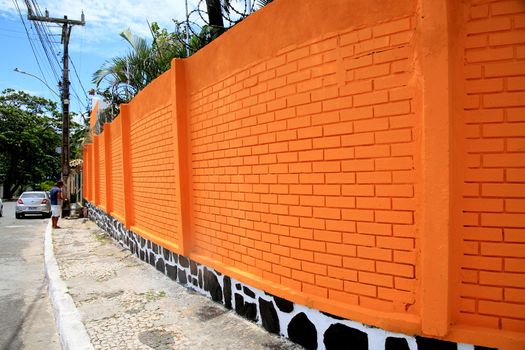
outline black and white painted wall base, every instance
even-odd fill
[[[89,218],[110,235],[121,245],[129,250],[140,259],[150,264],[173,280],[185,286],[201,293],[222,304],[228,309],[232,309],[238,314],[261,325],[268,331],[286,337],[308,349],[394,350],[497,350],[491,348],[443,341],[430,338],[394,333],[328,314],[289,301],[252,287],[181,255],[172,252],[152,242],[125,228],[124,224],[88,202]]]

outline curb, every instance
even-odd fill
[[[48,292],[53,310],[54,318],[62,349],[67,350],[92,350],[94,349],[83,323],[82,323],[80,314],[67,290],[65,283],[61,280],[57,262],[53,251],[51,219],[50,219],[45,233],[44,248],[44,258],[45,272],[48,288]]]

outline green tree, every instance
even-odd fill
[[[11,198],[15,192],[28,186],[38,187],[39,183],[55,179],[59,176],[60,166],[60,155],[57,150],[61,143],[60,131],[61,119],[56,103],[40,97],[30,95],[25,92],[6,89],[0,95],[0,180],[4,186],[3,198]]]

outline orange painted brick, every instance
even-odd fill
[[[297,194],[304,195],[313,194],[313,186],[311,185],[290,185],[290,186],[289,190],[291,194]]]
[[[357,185],[342,185],[342,193],[343,195],[354,196],[362,196],[369,197],[374,196],[374,185],[359,184]]]
[[[516,287],[525,288],[525,275],[512,273],[494,272],[482,271],[479,273],[480,283],[487,285],[511,287],[518,288]]]
[[[525,182],[525,169],[506,169],[506,178],[508,182]]]
[[[314,239],[319,241],[328,242],[333,242],[338,243],[342,242],[341,234],[340,232],[332,231],[318,230],[314,230]]]
[[[486,199],[488,198],[479,199],[463,199],[462,203],[463,203],[462,207],[465,211],[488,212],[498,212],[503,211],[503,199]]]
[[[525,30],[514,30],[512,31],[507,31],[499,33],[491,33],[489,36],[489,44],[493,46],[499,45],[520,44],[525,43],[524,34],[525,34]]]
[[[471,34],[488,33],[510,29],[511,25],[509,17],[493,17],[486,19],[482,19],[471,21],[467,23],[467,34]]]
[[[369,272],[359,271],[358,276],[358,278],[359,282],[372,285],[388,287],[392,288],[394,283],[393,276],[389,275],[385,275],[377,273],[373,273]]]
[[[525,273],[525,260],[522,258],[515,258],[517,259],[511,258],[505,258],[504,261],[505,270],[506,272],[510,272]]]
[[[302,283],[302,291],[307,294],[312,295],[323,298],[327,298],[328,294],[328,290],[325,288],[314,285],[311,285],[306,283]]]
[[[359,68],[355,70],[355,77],[357,80],[374,78],[376,77],[383,76],[389,74],[390,70],[390,64],[388,63],[384,63],[382,64],[378,64],[371,67],[367,67]]]
[[[480,327],[493,328],[497,329],[499,326],[499,321],[497,317],[483,315],[467,313],[461,313],[456,317],[458,317],[458,321],[467,324]],[[467,311],[475,312],[475,305],[473,300],[468,300],[472,305],[472,309],[465,308],[466,312]]]
[[[340,123],[327,125],[323,126],[323,132],[324,136],[340,135],[345,134],[351,134],[353,131],[353,122],[343,122],[345,123]]]
[[[463,255],[461,262],[461,266],[464,268],[468,268],[480,270],[497,271],[501,271],[503,268],[503,261],[501,258],[489,257],[485,256],[467,255]],[[482,252],[483,255],[487,255],[485,254]],[[491,255],[496,255],[494,254],[488,254]]]
[[[312,164],[310,163],[290,163],[288,166],[289,172],[292,173],[308,173],[312,172]]]
[[[318,275],[326,275],[327,273],[327,266],[309,262],[307,261],[301,261],[300,264],[301,269],[306,272],[312,273]]]
[[[525,197],[525,184],[504,183],[502,184],[482,184],[482,195],[490,197],[511,197],[509,198],[518,197]]]
[[[414,267],[410,265],[386,262],[380,261],[376,261],[376,272],[397,276],[412,278],[414,277]]]
[[[313,193],[316,195],[334,196],[338,196],[341,195],[341,186],[339,185],[313,185]]]
[[[349,281],[357,281],[357,271],[345,268],[341,268],[332,266],[328,266],[327,272],[326,274],[331,277]]]
[[[341,145],[341,140],[340,136],[327,136],[329,137],[315,138],[313,141],[313,148],[327,148],[340,147]],[[325,136],[326,134],[326,129],[325,131]]]
[[[364,106],[362,107],[356,107],[342,110],[339,112],[341,120],[342,121],[357,120],[368,119],[373,117],[373,107],[371,106]]]
[[[365,133],[361,133],[350,135],[346,135],[341,137],[342,145],[345,146],[369,145],[370,145],[375,143],[374,134],[375,133],[369,132]]]
[[[524,12],[525,10],[525,6],[522,1],[516,0],[512,0],[514,1],[504,1],[492,4],[491,5],[491,11],[493,15],[501,15],[517,13]]]
[[[374,172],[361,172],[357,173],[357,183],[360,184],[364,184],[369,183],[367,184],[382,183],[391,183],[392,179],[391,172],[385,171],[376,171]]]
[[[373,247],[358,246],[357,249],[357,256],[361,258],[377,260],[388,261],[392,261],[392,250]]]
[[[375,271],[375,261],[373,260],[361,258],[353,257],[345,257],[347,256],[343,257],[343,266],[348,269],[352,270],[365,271]],[[351,280],[355,280],[357,279],[353,279]]]
[[[373,145],[369,146],[359,146],[355,148],[355,157],[358,158],[369,158],[388,157],[390,154],[390,146],[388,145]]]
[[[341,97],[322,101],[322,108],[323,112],[338,110],[349,108],[353,106],[353,100],[351,96],[344,96],[346,97]]]
[[[404,251],[394,250],[394,256],[393,261],[399,263],[414,265],[415,267],[417,260],[417,256],[415,251]]]
[[[521,258],[525,257],[525,250],[523,244],[517,243],[504,243],[500,242],[496,243],[490,243],[481,243],[481,254],[485,256],[492,256],[515,257],[521,257]]]
[[[339,88],[339,94],[342,96],[353,95],[370,92],[372,91],[372,81],[370,80],[360,80],[362,81],[358,81],[347,83],[346,85]],[[363,56],[366,57],[371,57],[369,56]]]
[[[505,288],[504,291],[504,295],[505,301],[511,302],[515,302],[524,303],[525,301],[525,291],[524,289],[510,288]]]
[[[478,303],[478,309],[480,313],[492,315],[499,315],[517,318],[521,318],[525,313],[525,305],[520,305],[513,303],[507,303],[490,301],[480,300]]]
[[[368,222],[374,221],[374,211],[372,210],[358,209],[344,209],[342,212],[342,216],[343,220],[364,221],[370,221]]]
[[[321,126],[312,126],[312,127],[297,129],[298,134],[298,138],[302,139],[303,138],[312,138],[321,137],[322,135],[323,130]]]
[[[373,118],[375,119],[358,120],[354,122],[354,132],[358,133],[370,131],[376,131],[385,130],[389,128],[389,118]],[[343,145],[345,145],[345,140],[343,137]]]
[[[341,211],[340,209],[332,208],[328,208],[316,207],[314,208],[313,209],[313,216],[318,218],[333,219],[340,219],[341,217]]]
[[[341,171],[341,165],[339,161],[325,161],[321,162],[315,162],[311,165],[313,165],[313,172],[320,173],[320,172],[329,173],[337,173]]]
[[[325,174],[325,182],[328,184],[352,184],[356,183],[356,174],[354,173],[329,173]]]
[[[377,295],[377,286],[368,284],[361,283],[350,281],[344,281],[344,290],[350,293],[351,293],[368,296],[372,297],[376,297]]]
[[[376,37],[395,33],[404,31],[410,29],[410,18],[405,18],[389,22],[376,26],[372,28],[373,36]]]
[[[503,234],[502,229],[496,228],[469,227],[465,227],[463,230],[463,235],[464,239],[470,240],[491,241],[503,241]]]
[[[313,274],[302,271],[296,270],[292,270],[292,278],[296,280],[313,284],[314,282],[315,284],[315,275]]]
[[[376,195],[380,197],[413,197],[413,185],[376,185],[375,190],[376,188]]]
[[[466,58],[468,62],[487,62],[501,60],[505,60],[512,59],[514,55],[514,51],[512,47],[506,47],[488,48],[484,47],[486,43],[486,36],[477,36],[479,42],[479,46],[484,48],[473,50],[467,50],[466,54]],[[475,47],[478,46],[472,43],[470,43]],[[468,84],[470,81],[465,82]]]
[[[357,208],[368,209],[390,209],[391,207],[391,199],[389,198],[379,198],[371,197],[373,198],[365,197],[357,197],[356,200],[356,206]]]
[[[339,279],[328,277],[317,275],[315,278],[316,282],[316,285],[323,287],[325,287],[331,289],[339,290],[343,290],[343,281]]]
[[[337,266],[341,267],[342,265],[342,257],[337,255],[321,253],[319,252],[314,252],[314,260],[315,262],[333,266]]]
[[[312,218],[308,217],[301,217],[300,220],[300,226],[304,228],[321,229],[325,229],[325,223],[323,219]]]
[[[525,213],[525,199],[506,199],[505,202],[505,207],[507,212]]]
[[[521,136],[525,135],[525,123],[501,123],[499,124],[489,124],[483,125],[483,136],[488,137],[496,137]]]
[[[357,231],[358,233],[378,235],[388,236],[392,235],[392,227],[390,224],[380,223],[378,223],[358,222],[357,225]]]
[[[377,242],[377,247],[382,248],[396,249],[405,250],[410,250],[414,249],[414,239],[410,238],[392,237],[385,237],[381,236],[376,238]]]
[[[327,230],[345,232],[355,232],[355,230],[356,226],[354,221],[336,220],[326,220],[325,222],[326,228]]]

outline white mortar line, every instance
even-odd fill
[[[94,349],[83,323],[82,323],[80,314],[67,290],[65,283],[61,280],[57,263],[53,250],[51,221],[50,219],[45,234],[44,265],[49,294],[54,315],[55,322],[61,345],[63,350],[92,350]]]

